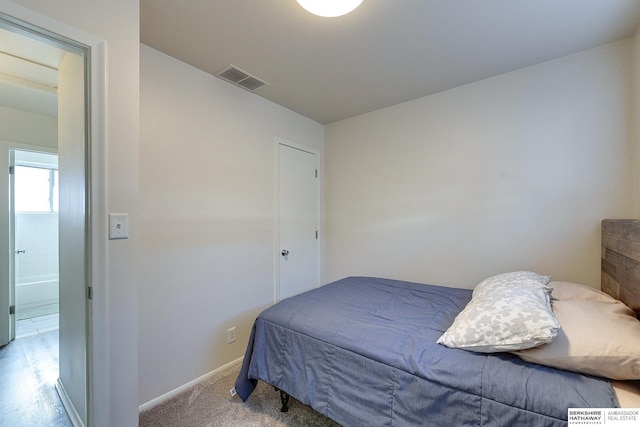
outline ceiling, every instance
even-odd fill
[[[350,14],[335,18],[321,18],[306,12],[293,0],[141,0],[141,42],[213,75],[231,64],[269,83],[253,91],[258,95],[321,123],[326,124],[608,43],[632,36],[640,25],[640,0],[364,0],[360,7]]]
[[[57,116],[57,101],[58,67],[64,56],[64,51],[25,36],[0,28],[0,106],[52,116]]]

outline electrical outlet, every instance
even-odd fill
[[[228,344],[230,344],[236,341],[236,328],[235,326],[230,328],[227,331],[227,340]]]

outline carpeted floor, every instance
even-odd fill
[[[289,411],[284,413],[280,412],[281,407],[279,394],[272,387],[261,382],[246,402],[242,402],[238,396],[231,397],[230,391],[238,374],[240,364],[236,364],[228,369],[187,390],[175,397],[153,408],[141,413],[139,419],[139,427],[208,427],[221,426],[228,427],[241,426],[245,427],[258,426],[280,427],[285,426],[334,427],[338,424],[292,398],[289,402]]]

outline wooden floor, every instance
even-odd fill
[[[17,339],[4,347],[0,348],[0,425],[16,427],[39,427],[44,426],[71,427],[71,423],[55,390],[55,386],[58,376],[58,330],[48,332],[23,338]]]

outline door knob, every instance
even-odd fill
[[[24,249],[20,250],[22,249],[18,249],[14,252],[16,252],[16,254],[26,253],[26,250]]]
[[[281,253],[282,256],[285,256],[289,255],[289,250],[285,249],[283,249]]]

